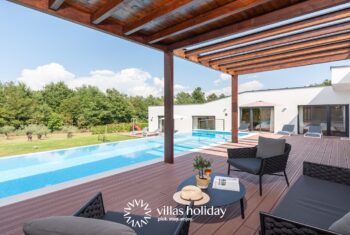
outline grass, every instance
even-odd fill
[[[0,137],[0,156],[8,156],[29,153],[45,151],[75,147],[103,143],[100,141],[98,141],[98,136],[90,133],[78,133],[70,139],[67,138],[65,134],[54,134],[48,135],[48,137],[41,140],[37,140],[35,135],[32,142],[28,142],[25,136],[17,137],[11,137],[8,141],[4,137]],[[108,142],[112,142],[131,139],[136,138],[131,136],[121,134],[112,134],[106,134]]]

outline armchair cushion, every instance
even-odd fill
[[[247,172],[253,174],[257,174],[260,172],[262,160],[258,158],[230,158],[232,159],[228,159],[228,163],[229,163],[236,168],[245,172]]]
[[[339,233],[349,235],[350,233],[350,212],[349,212],[346,214],[341,218],[333,223],[329,228],[329,230]]]
[[[23,230],[26,235],[97,235],[95,234],[104,235],[136,235],[135,231],[129,227],[125,225],[118,223],[96,219],[87,218],[72,216],[53,216],[34,220],[25,224]]]
[[[286,140],[284,139],[276,139],[261,137],[260,135],[257,148],[257,157],[260,158],[266,158],[270,157],[277,156],[284,154]]]

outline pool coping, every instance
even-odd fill
[[[83,184],[118,174],[150,165],[161,162],[163,162],[163,158],[158,158],[128,166],[117,169],[104,172],[68,181],[61,183],[48,186],[38,189],[26,192],[0,199],[0,207],[2,207],[20,202],[55,192]],[[202,147],[189,150],[181,153],[175,154],[175,158],[183,156],[193,152],[199,152],[199,151],[224,144],[228,142],[228,140],[216,143],[207,145]],[[256,133],[249,133],[247,136],[239,137],[243,139],[256,135]],[[126,141],[131,141],[129,140],[123,140]],[[152,136],[148,138],[153,138]],[[13,155],[9,157],[14,157]]]

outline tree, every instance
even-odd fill
[[[6,137],[6,139],[9,139],[11,133],[15,131],[15,127],[6,125],[0,128],[0,134],[4,134]]]
[[[57,130],[59,130],[63,127],[64,123],[63,118],[62,116],[56,113],[52,113],[50,117],[49,118],[48,122],[48,126],[47,126],[50,131],[53,132]]]
[[[207,102],[214,101],[218,99],[219,99],[217,95],[214,93],[213,93],[208,96],[207,97]]]
[[[62,82],[57,82],[59,83],[53,83],[46,85],[42,91],[42,95],[45,101],[52,109],[56,111],[58,110],[60,105],[63,100],[68,98],[73,95],[73,91],[72,90],[68,88],[66,84]]]
[[[175,98],[175,103],[178,104],[192,104],[194,102],[192,98],[191,94],[185,92],[181,92],[177,94]]]
[[[194,103],[196,104],[205,103],[205,101],[206,103],[205,94],[200,87],[196,87],[192,93],[192,98]]]
[[[225,94],[221,93],[223,94],[220,94],[219,99],[221,99],[226,97]]]
[[[0,121],[2,125],[14,126],[16,129],[23,125],[28,124],[30,119],[33,112],[33,107],[32,92],[23,84],[17,84],[10,82],[0,86],[0,92],[1,101],[0,110]]]
[[[310,85],[310,87],[321,86],[331,86],[332,85],[331,80],[325,79],[323,82],[319,83],[315,83]]]
[[[63,132],[67,133],[67,138],[71,138],[73,137],[73,133],[77,132],[78,131],[77,127],[73,126],[64,126],[62,129]]]
[[[107,90],[108,110],[110,111],[111,115],[111,121],[108,123],[112,123],[113,121],[124,122],[130,122],[134,114],[133,104],[129,101],[127,96],[122,94],[116,90],[114,89],[110,89],[112,90]]]

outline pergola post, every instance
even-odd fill
[[[231,89],[232,87],[231,96],[231,121],[232,121],[231,125],[232,143],[238,143],[238,75],[232,75],[231,80]]]
[[[174,80],[173,75],[174,77],[173,68],[173,51],[164,52],[164,116],[165,120],[164,127],[164,163],[174,163],[174,120],[173,116],[174,110]]]

